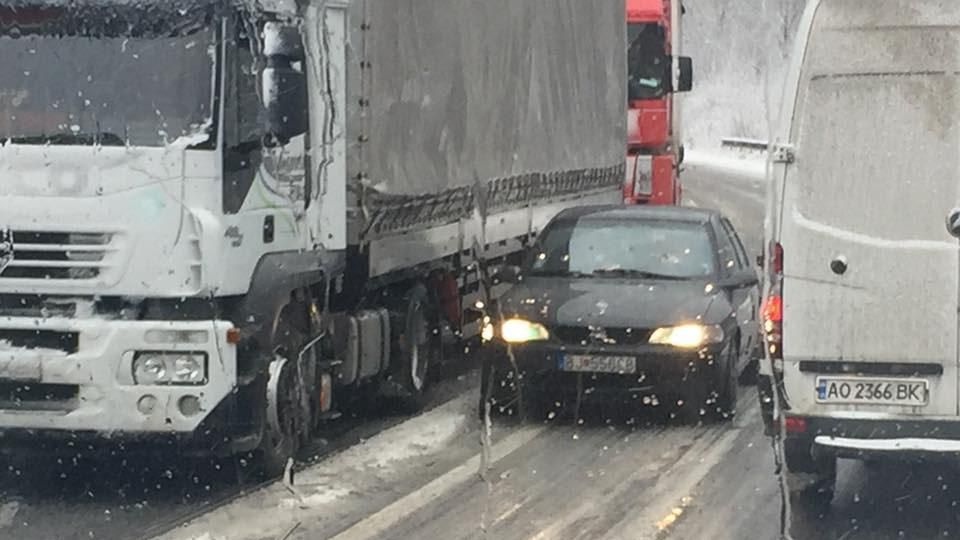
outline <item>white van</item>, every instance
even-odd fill
[[[786,88],[780,126],[772,145],[766,234],[765,325],[768,352],[764,370],[780,388],[776,417],[782,438],[787,476],[794,486],[816,487],[819,493],[832,494],[837,456],[865,459],[922,455],[935,458],[960,455],[960,414],[958,308],[960,293],[960,219],[948,217],[960,203],[960,2],[937,0],[810,0],[802,22]]]

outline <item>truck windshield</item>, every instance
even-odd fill
[[[173,20],[166,18],[144,30],[128,24],[104,25],[110,14],[96,13],[83,17],[44,10],[6,11],[0,12],[0,143],[31,144],[163,146],[179,139],[191,146],[212,141],[214,58],[216,32],[205,18],[184,24],[184,15]],[[85,20],[97,21],[97,28],[84,28]],[[52,16],[52,23],[37,21]]]
[[[655,99],[663,96],[666,92],[665,76],[668,72],[665,68],[667,63],[665,30],[661,25],[653,23],[629,23],[628,28],[628,98],[632,100]]]

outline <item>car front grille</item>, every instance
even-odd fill
[[[648,343],[652,331],[647,329],[586,327],[570,326],[556,326],[551,331],[552,336],[558,341],[564,344],[578,346],[605,345],[618,345],[623,346],[642,345]]]

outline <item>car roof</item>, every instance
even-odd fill
[[[592,219],[671,221],[689,223],[707,223],[721,215],[718,211],[707,209],[671,206],[609,205],[596,205],[570,208],[559,213],[555,219],[559,221]]]

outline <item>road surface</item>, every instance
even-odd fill
[[[773,539],[781,537],[781,497],[770,443],[762,436],[755,389],[743,386],[734,423],[685,427],[651,406],[641,412],[586,409],[580,419],[563,418],[546,424],[518,424],[497,419],[491,427],[488,452],[483,452],[481,426],[474,416],[477,388],[476,371],[468,366],[437,384],[432,391],[432,409],[419,417],[347,421],[304,455],[312,463],[294,477],[292,484],[277,483],[259,488],[236,472],[232,461],[185,469],[180,463],[157,461],[44,464],[49,473],[42,482],[8,470],[1,473],[0,538],[33,539],[148,538],[179,539],[412,539],[416,538],[533,540],[566,539]],[[836,500],[825,514],[808,515],[792,507],[787,528],[793,539],[845,539],[960,538],[960,474],[940,468],[882,466],[871,470],[857,463],[842,462]],[[734,221],[750,250],[759,252],[763,193],[761,183],[694,168],[686,173],[686,203],[722,209]]]

